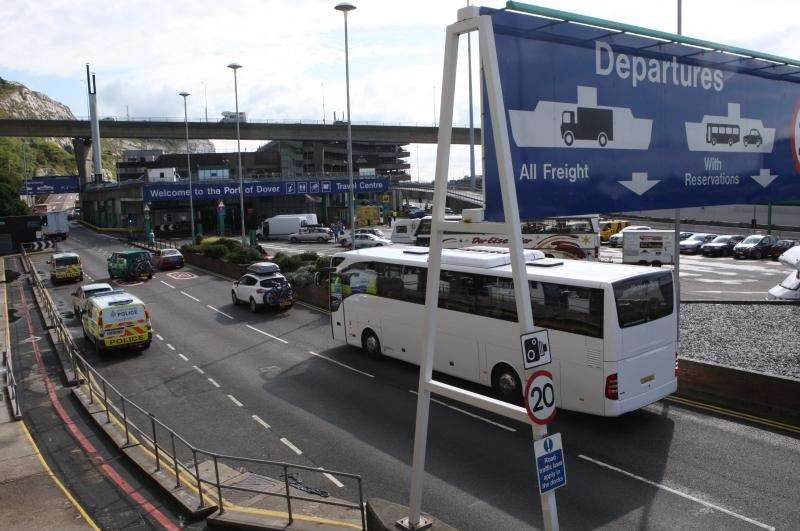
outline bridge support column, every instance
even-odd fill
[[[113,227],[123,227],[122,205],[122,201],[118,198],[113,200],[114,223]]]
[[[98,201],[94,200],[89,202],[91,206],[90,211],[91,215],[90,218],[90,222],[96,225],[100,225],[99,206]]]
[[[87,182],[87,168],[88,154],[91,144],[91,140],[87,138],[78,137],[72,139],[73,150],[75,157],[77,170],[79,178],[79,204],[81,208],[83,219],[88,219],[89,206],[88,202],[84,203],[84,189]]]

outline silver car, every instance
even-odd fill
[[[289,239],[290,243],[309,242],[327,243],[335,237],[331,229],[324,227],[305,227],[294,233],[290,234]]]

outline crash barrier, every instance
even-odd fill
[[[3,284],[3,297],[2,301],[3,321],[2,363],[0,366],[0,371],[5,371],[5,378],[4,387],[11,406],[11,413],[14,419],[18,420],[22,418],[22,412],[17,393],[17,384],[14,373],[13,362],[13,357],[11,354],[11,344],[9,322],[5,283],[6,281],[4,269],[0,269],[0,280]]]
[[[21,248],[26,251],[30,252],[34,252],[52,249],[56,249],[56,242],[51,240],[42,240],[44,241],[39,241],[23,243],[21,244]]]
[[[366,516],[361,475],[277,461],[229,455],[203,449],[194,445],[164,422],[129,398],[100,373],[83,357],[41,279],[24,250],[21,256],[31,274],[30,278],[33,288],[40,296],[43,311],[50,320],[65,348],[78,386],[88,397],[89,404],[101,407],[100,416],[92,415],[99,423],[105,414],[105,424],[117,423],[124,432],[124,448],[144,444],[154,459],[154,469],[151,474],[167,471],[174,477],[174,489],[186,488],[195,493],[199,501],[198,512],[205,514],[216,509],[219,515],[226,513],[226,507],[235,509],[238,505],[226,501],[225,493],[248,493],[253,495],[282,498],[285,502],[287,519],[291,524],[295,519],[308,520],[293,509],[293,502],[309,502],[319,505],[331,506],[359,512],[362,529],[366,529]],[[353,480],[356,484],[359,502],[352,503],[341,500],[329,500],[327,492],[307,486],[297,475],[300,471],[317,475]],[[275,482],[264,481],[235,484],[227,483],[219,471],[224,464],[237,469],[236,464],[246,464],[267,477],[277,471],[283,488],[277,492],[266,485],[274,486]],[[301,495],[295,492],[317,493],[317,497]]]

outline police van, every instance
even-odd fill
[[[97,354],[109,349],[119,349],[138,348],[143,350],[149,348],[152,338],[152,331],[149,313],[142,301],[133,295],[120,290],[116,290],[110,293],[97,295],[87,299],[82,316],[82,325],[84,337],[93,343]]]
[[[48,262],[50,266],[50,278],[53,285],[59,282],[76,281],[83,281],[83,274],[80,256],[72,252],[64,252],[62,253],[55,253]]]

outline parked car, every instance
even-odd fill
[[[184,257],[180,251],[176,249],[162,249],[154,251],[153,258],[155,264],[158,269],[181,268],[185,265]]]
[[[783,253],[779,256],[779,261],[784,265],[795,270],[788,274],[780,284],[775,286],[769,290],[766,298],[769,300],[789,300],[800,301],[800,246],[796,246]]]
[[[701,245],[700,250],[704,256],[727,256],[731,254],[735,245],[744,240],[744,235],[720,235],[709,242]]]
[[[385,236],[382,230],[375,228],[361,228],[355,230],[356,237],[360,234],[370,234],[382,239],[385,239]],[[349,232],[345,232],[342,236],[339,237],[338,243],[343,246],[347,247],[351,244],[350,238],[351,236]]]
[[[425,211],[425,210],[417,208],[413,209],[411,209],[407,212],[406,217],[412,219],[419,219],[424,217],[427,215]]]
[[[773,247],[778,240],[776,236],[768,235],[751,235],[735,246],[733,250],[733,257],[737,259],[748,258],[760,259],[766,256],[770,256]]]
[[[393,244],[390,240],[366,233],[355,234],[355,249],[384,246]],[[349,249],[354,248],[353,244],[348,242],[344,245]]]
[[[78,318],[80,317],[84,310],[86,300],[92,296],[113,291],[112,286],[107,283],[94,283],[81,286],[78,287],[72,295],[72,303],[74,316]]]
[[[780,256],[786,251],[796,246],[798,246],[799,242],[795,240],[787,239],[782,239],[777,241],[770,252],[770,256],[772,259],[777,261]]]
[[[695,254],[701,251],[700,250],[701,246],[714,240],[717,236],[716,234],[696,233],[686,239],[681,241],[679,245],[681,253],[690,254]]]
[[[690,237],[695,233],[693,232],[686,231],[683,231],[679,232],[679,241],[682,241]]]
[[[260,309],[264,308],[285,310],[290,309],[294,302],[294,292],[290,283],[281,273],[277,264],[270,262],[258,262],[248,267],[247,273],[238,280],[234,282],[231,291],[231,297],[234,305],[244,302],[248,304],[251,311],[256,312]]]
[[[623,234],[628,231],[632,231],[653,230],[648,226],[630,226],[623,228],[618,232],[609,236],[608,241],[609,246],[616,247],[621,246],[623,242]]]
[[[322,227],[304,227],[289,235],[289,239],[290,243],[309,242],[327,243],[334,238],[333,232],[330,228]]]

